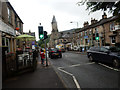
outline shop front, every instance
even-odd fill
[[[16,41],[15,37],[16,35],[15,30],[0,20],[0,47],[2,47],[2,64],[3,68],[2,66],[3,71],[1,72],[3,72],[3,76],[9,75],[7,74],[9,73],[15,69],[15,63],[16,53],[15,55],[16,47]]]

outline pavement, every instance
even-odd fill
[[[49,66],[48,67],[41,65],[40,60],[40,58],[39,58],[37,66],[37,69],[33,72],[29,72],[21,74],[21,75],[9,78],[2,83],[2,88],[4,89],[11,88],[9,89],[14,88],[21,88],[19,89],[27,88],[31,88],[35,89],[37,88],[42,89],[46,88],[45,89],[49,88],[47,89],[51,88],[54,89],[52,88],[56,88],[59,89],[57,88],[64,90],[66,90],[66,88],[63,82],[60,78],[59,76],[55,71],[50,63],[48,61]]]

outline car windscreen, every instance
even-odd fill
[[[57,52],[57,49],[51,49],[51,51]]]

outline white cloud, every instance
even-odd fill
[[[28,32],[30,28],[30,30],[36,33],[36,37],[38,40],[38,27],[39,23],[41,23],[45,31],[46,31],[50,34],[52,29],[51,24],[51,20],[52,22],[53,15],[55,15],[58,25],[59,32],[60,31],[67,30],[78,27],[76,23],[70,23],[70,21],[74,21],[79,23],[79,27],[82,27],[85,20],[86,21],[90,21],[91,17],[98,19],[100,19],[102,14],[102,12],[98,11],[100,12],[93,13],[90,15],[88,15],[88,11],[85,11],[86,6],[77,6],[76,3],[80,1],[78,0],[9,0],[12,5],[22,20],[23,20],[24,24],[24,31],[27,32]]]

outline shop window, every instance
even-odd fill
[[[8,48],[7,52],[10,52],[10,40],[8,38],[4,38],[3,36],[2,41],[2,46],[7,46]]]
[[[88,39],[85,39],[85,45],[88,45]]]
[[[2,46],[6,46],[5,42],[5,38],[2,38]]]
[[[116,41],[115,37],[111,37],[111,43],[114,44],[116,43]]]
[[[6,45],[8,48],[8,52],[10,52],[10,39],[6,38]]]

